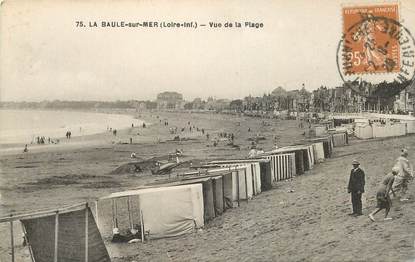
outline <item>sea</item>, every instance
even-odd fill
[[[71,137],[88,135],[106,132],[111,128],[119,130],[131,127],[132,123],[135,126],[142,125],[143,121],[128,115],[112,114],[88,112],[66,111],[30,110],[1,110],[0,111],[0,144],[4,144],[25,143],[29,144],[36,141],[36,136],[54,139],[65,137],[67,131],[71,131]]]

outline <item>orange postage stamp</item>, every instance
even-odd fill
[[[401,31],[399,25],[399,10],[397,2],[396,4],[387,4],[366,6],[342,7],[343,23],[343,37],[344,41],[343,46],[343,70],[345,75],[372,73],[396,73],[400,71],[400,42],[399,42]]]

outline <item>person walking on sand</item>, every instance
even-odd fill
[[[408,157],[408,153],[407,149],[401,149],[401,154],[398,158],[395,165],[399,170],[399,172],[395,179],[393,188],[394,187],[395,191],[400,191],[400,201],[405,201],[410,200],[406,197],[406,193],[408,188],[409,180],[413,178],[413,171],[411,166],[407,158]]]
[[[365,175],[364,171],[360,168],[360,164],[357,160],[353,160],[352,163],[353,167],[350,173],[350,176],[348,186],[348,193],[351,193],[351,198],[353,211],[350,215],[354,216],[358,216],[362,215],[362,202],[361,198],[363,193],[364,193],[365,179]]]
[[[376,196],[377,202],[377,210],[376,210],[369,214],[369,218],[374,222],[375,222],[374,215],[381,211],[383,209],[385,209],[385,214],[384,221],[393,219],[387,217],[389,213],[392,203],[389,194],[391,191],[394,196],[395,194],[392,187],[396,176],[399,172],[399,168],[395,165],[392,169],[392,172],[388,173],[383,179],[379,188],[378,189]]]
[[[26,143],[23,151],[25,153],[27,153],[28,152],[28,148]]]

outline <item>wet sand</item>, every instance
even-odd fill
[[[264,192],[239,208],[229,210],[211,222],[201,231],[177,238],[156,240],[141,244],[127,244],[110,248],[113,261],[250,261],[254,260],[267,261],[407,261],[415,258],[415,215],[414,186],[410,185],[410,193],[412,200],[404,203],[394,200],[391,212],[394,221],[372,223],[366,216],[376,205],[375,197],[376,189],[384,174],[390,170],[403,145],[409,147],[410,158],[415,155],[415,140],[413,136],[372,141],[352,140],[349,146],[335,148],[335,155],[305,174],[290,181],[278,183],[271,191]],[[296,143],[303,139],[303,130],[297,129],[298,122],[211,114],[185,114],[161,113],[162,124],[153,114],[142,114],[141,118],[151,125],[144,129],[140,127],[120,131],[116,139],[109,133],[78,138],[58,146],[29,148],[28,154],[3,151],[0,155],[1,166],[0,185],[1,200],[0,213],[23,212],[92,200],[110,193],[136,187],[164,177],[160,176],[145,176],[137,174],[110,174],[119,166],[132,161],[130,157],[131,152],[136,152],[138,161],[172,153],[178,148],[184,151],[183,160],[204,160],[224,158],[247,157],[250,143],[247,139],[257,133],[267,138],[258,145],[269,151],[272,147],[275,134],[280,146]],[[366,191],[364,195],[364,216],[356,218],[348,216],[351,206],[346,187],[352,158],[358,158],[367,174]],[[223,141],[216,148],[200,133],[188,130],[188,121],[209,133],[230,132],[235,134],[235,144],[240,146],[240,150],[229,146]],[[169,141],[175,136],[168,133],[168,128],[174,126],[187,128],[181,137],[189,137],[188,141]],[[133,144],[117,144],[121,142],[129,143],[129,137],[133,137]],[[169,119],[169,126],[164,126],[163,118]],[[262,126],[262,121],[268,122],[272,126]],[[3,238],[0,246],[6,246]],[[1,236],[6,231],[0,228]],[[381,219],[383,214],[379,214],[376,218]],[[159,138],[162,143],[155,143]],[[288,193],[291,188],[294,192]]]

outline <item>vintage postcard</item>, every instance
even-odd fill
[[[87,262],[190,261],[415,261],[415,115],[415,0],[316,0],[247,0],[211,1],[189,0],[0,0],[0,262],[52,262],[83,261]]]

